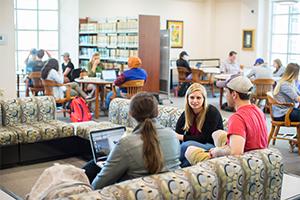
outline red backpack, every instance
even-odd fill
[[[71,112],[70,117],[72,122],[77,122],[90,121],[92,118],[92,116],[89,110],[89,109],[86,104],[85,100],[81,97],[75,97],[77,98],[73,99],[70,105]]]

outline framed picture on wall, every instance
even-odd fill
[[[247,30],[243,30],[242,37],[242,49],[245,50],[250,50],[250,51],[254,50],[254,46],[255,34],[255,30],[251,29],[252,30],[248,29]]]
[[[183,48],[183,21],[167,20],[167,29],[170,30],[171,40],[171,48]]]

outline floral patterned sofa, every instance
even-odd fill
[[[191,167],[185,168],[171,172],[134,179],[106,187],[101,190],[71,195],[66,197],[58,197],[58,199],[85,200],[112,200],[159,199],[196,199],[194,200],[203,199],[226,199],[230,200],[235,199],[280,199],[283,174],[283,169],[282,158],[279,152],[274,149],[265,149],[263,150],[257,150],[246,153],[242,156],[236,157],[231,156],[218,158],[203,162]]]
[[[111,101],[109,109],[109,121],[97,123],[93,121],[79,124],[76,128],[76,135],[80,137],[85,139],[89,139],[89,133],[94,130],[117,127],[118,126],[124,126],[130,131],[137,125],[136,121],[129,115],[129,106],[130,100],[121,98],[116,98]],[[158,107],[158,115],[157,119],[163,126],[173,128],[171,129],[175,130],[177,121],[180,116],[184,110],[176,107],[160,105]]]
[[[29,161],[56,155],[63,153],[64,149],[60,149],[59,145],[64,146],[69,143],[67,138],[74,136],[74,129],[72,125],[56,120],[55,119],[56,106],[54,98],[49,96],[42,96],[40,97],[29,97],[4,100],[0,100],[0,118],[2,122],[0,125],[0,150],[1,158],[0,166],[7,164],[12,164]]]

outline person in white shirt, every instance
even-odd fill
[[[41,71],[42,74],[41,75],[42,79],[47,80],[51,80],[56,82],[57,83],[63,84],[64,80],[64,76],[63,74],[59,69],[59,64],[57,60],[53,58],[50,58],[45,64]],[[78,95],[86,99],[88,98],[87,94],[81,89],[77,83],[73,82],[65,84],[66,85],[70,85],[71,87],[71,96],[78,96]],[[61,86],[59,87],[53,87],[53,93],[55,98],[58,99],[66,97],[65,96],[66,88],[65,86]]]
[[[221,73],[230,74],[239,74],[241,71],[240,66],[236,61],[237,53],[234,51],[230,51],[228,58],[221,64],[220,69]]]
[[[261,58],[257,58],[254,64],[254,66],[252,70],[251,70],[247,76],[250,80],[261,79],[269,79],[273,77],[273,74],[272,69],[265,64],[263,59]]]

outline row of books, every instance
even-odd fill
[[[80,48],[80,50],[79,54],[81,58],[91,58],[94,53],[98,51],[98,48]]]
[[[137,47],[138,45],[138,36],[136,35],[117,35],[119,36],[113,35],[99,35],[98,38],[98,46],[103,47],[111,46],[120,47]]]
[[[83,59],[88,59],[92,57],[92,56],[95,52],[99,52],[100,54],[100,59],[107,59],[107,60],[127,62],[128,57],[133,56],[138,56],[138,50],[117,49],[106,49],[88,48],[81,48],[80,51],[80,58]]]
[[[80,32],[97,32],[98,30],[98,24],[96,23],[83,23],[81,24],[80,25]]]
[[[119,20],[115,22],[109,22],[91,23],[86,23],[80,24],[80,32],[97,32],[104,33],[129,32],[137,32],[138,28],[138,21],[134,19],[129,20],[123,21]]]
[[[127,64],[115,63],[114,63],[102,61],[100,62],[104,65],[105,69],[120,69],[122,72],[124,69],[128,69],[128,65]],[[82,60],[81,62],[80,60],[80,67],[87,70],[88,62],[90,61],[86,60]]]
[[[117,58],[123,58],[125,59],[131,56],[138,56],[138,52],[137,50],[133,50],[117,49],[111,49],[110,52],[110,57]]]
[[[82,45],[86,44],[97,45],[97,36],[95,35],[91,36],[80,36],[79,39],[79,44]]]

